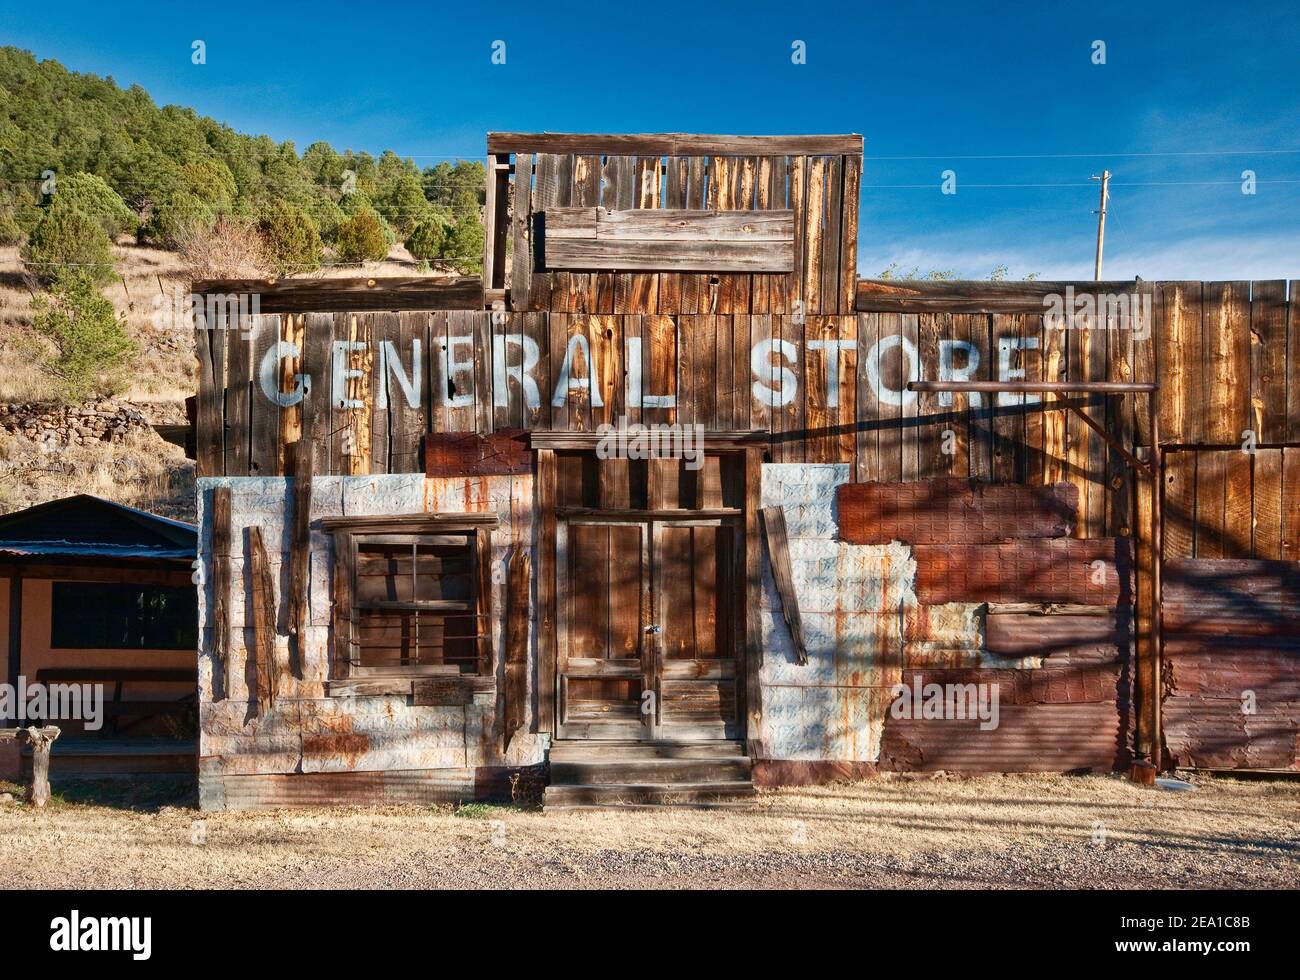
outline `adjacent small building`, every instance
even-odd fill
[[[194,570],[198,537],[194,526],[84,494],[53,501],[0,517],[0,655],[11,692],[30,691],[34,685],[97,685],[102,692],[102,715],[97,726],[76,718],[51,718],[32,722],[56,724],[64,733],[54,747],[54,776],[150,771],[192,771],[195,750],[197,618]],[[24,719],[4,718],[0,725],[24,724]]]

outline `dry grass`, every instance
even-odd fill
[[[1237,853],[1289,866],[1292,880],[1300,879],[1294,847],[1300,827],[1300,785],[1203,778],[1191,793],[1144,789],[1116,777],[991,776],[976,779],[888,780],[764,793],[754,810],[660,810],[542,813],[509,807],[410,807],[206,814],[168,806],[151,813],[59,801],[43,817],[14,804],[0,810],[0,886],[34,887],[72,880],[131,887],[277,887],[287,883],[357,881],[371,886],[426,869],[463,869],[466,876],[505,874],[504,868],[596,867],[610,851],[636,855],[637,861],[741,862],[796,853],[815,863],[818,854],[910,857],[1019,849],[1031,853],[1063,844],[1087,848],[1101,823],[1111,849],[1132,845],[1164,847],[1192,862]],[[205,843],[191,843],[196,820],[202,820]]]
[[[139,351],[118,394],[147,410],[147,405],[172,406],[166,414],[174,417],[177,406],[196,390],[193,338],[188,330],[180,329],[159,314],[174,308],[176,289],[187,291],[194,272],[188,259],[175,252],[133,245],[114,245],[115,279],[101,290],[119,312],[126,315],[128,333]],[[53,401],[57,396],[57,384],[43,371],[32,351],[40,349],[40,341],[30,333],[32,291],[25,281],[17,247],[0,248],[0,402]],[[399,245],[384,262],[352,266],[327,266],[312,277],[409,276],[419,274],[419,265]],[[210,261],[236,261],[226,254]]]
[[[182,450],[149,431],[133,434],[119,444],[97,443],[69,447],[53,453],[44,452],[39,444],[25,438],[0,432],[0,514],[83,492],[180,520],[194,521],[194,463],[186,459]]]
[[[181,451],[151,434],[139,436],[125,444],[71,447],[58,454],[46,454],[26,439],[0,434],[0,514],[81,491],[182,519],[193,519],[193,464],[185,460]],[[126,329],[138,351],[118,385],[115,396],[129,402],[153,423],[184,421],[184,399],[197,391],[193,335],[170,318],[178,292],[187,293],[193,272],[184,257],[175,252],[121,243],[113,248],[117,277],[101,290],[126,319]],[[24,276],[17,248],[0,248],[0,402],[56,402],[60,385],[42,368],[42,352],[49,346],[31,330],[33,294]],[[320,277],[418,275],[418,265],[402,248],[396,248],[388,260],[359,267],[326,267]]]

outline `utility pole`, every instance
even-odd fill
[[[1095,282],[1101,280],[1102,270],[1105,221],[1108,195],[1108,182],[1112,174],[1104,169],[1100,177],[1093,176],[1089,179],[1100,180],[1100,203],[1098,213],[1098,223],[1094,278]]]

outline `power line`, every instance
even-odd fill
[[[875,156],[864,156],[863,160],[886,161],[958,160],[1067,159],[1088,159],[1102,157],[1192,157],[1226,155],[1271,155],[1300,154],[1300,149],[1267,149],[1263,150],[1211,150],[1189,151],[1136,151],[1112,153],[1050,153],[1028,154],[954,154]]]

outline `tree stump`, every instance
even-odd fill
[[[50,797],[49,771],[50,751],[52,744],[61,735],[61,730],[55,726],[48,726],[44,728],[29,727],[20,731],[20,737],[32,748],[32,774],[25,798],[28,803],[39,809],[45,807]]]

